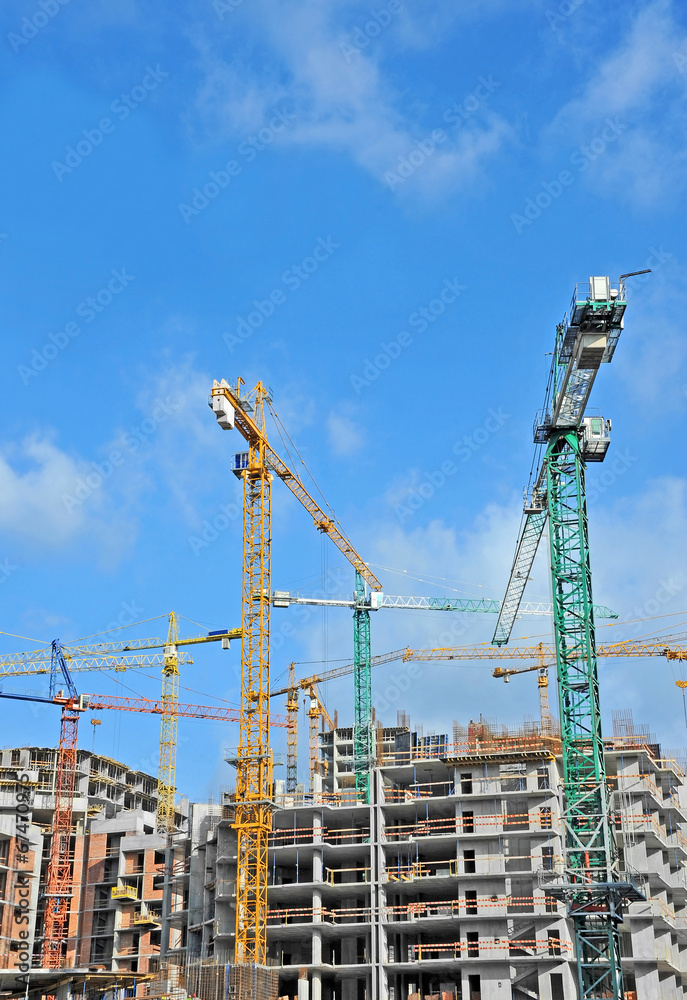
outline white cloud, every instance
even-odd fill
[[[321,146],[348,153],[355,162],[381,180],[385,172],[396,168],[399,158],[410,154],[420,141],[428,139],[433,129],[444,127],[443,120],[421,123],[401,110],[404,98],[381,70],[379,60],[387,47],[397,44],[392,27],[378,43],[346,59],[340,45],[347,37],[341,16],[350,5],[342,3],[323,4],[310,0],[289,4],[256,0],[243,10],[251,41],[237,47],[232,35],[233,55],[223,58],[219,43],[201,38],[195,40],[205,78],[198,92],[197,106],[210,132],[243,137],[264,125],[278,107],[294,113],[294,122],[274,137],[275,143]],[[472,178],[508,137],[510,129],[502,119],[485,109],[478,118],[481,124],[463,123],[457,142],[450,138],[437,146],[403,192],[411,188],[429,195]],[[251,45],[259,57],[259,64],[251,64]]]
[[[616,49],[599,62],[595,46],[584,52],[590,74],[580,94],[569,101],[561,108],[542,135],[546,144],[579,142],[582,146],[600,140],[608,118],[618,122],[623,129],[618,139],[609,143],[586,174],[588,183],[610,189],[623,198],[645,204],[672,194],[683,183],[687,153],[684,136],[687,123],[684,100],[686,76],[678,71],[673,55],[682,40],[682,31],[674,19],[672,0],[657,0],[639,10]]]
[[[345,412],[331,412],[327,421],[327,428],[330,448],[336,456],[350,456],[360,451],[365,443],[365,433],[363,428]]]
[[[73,491],[79,479],[93,470],[87,467],[86,463],[63,452],[48,438],[32,434],[17,445],[7,445],[0,456],[0,529],[21,538],[51,546],[60,546],[82,532],[87,521],[87,511],[78,504],[71,511],[63,500],[63,496]]]

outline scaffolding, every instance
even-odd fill
[[[274,968],[264,966],[243,964],[239,965],[224,964],[213,957],[208,959],[190,958],[184,967],[179,970],[177,985],[185,991],[184,996],[194,996],[201,997],[205,1000],[277,1000],[278,986],[278,971]]]

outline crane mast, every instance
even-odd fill
[[[614,844],[602,736],[584,468],[587,461],[603,461],[610,441],[610,422],[598,417],[585,417],[585,410],[600,364],[611,361],[622,330],[626,304],[624,274],[614,288],[607,277],[594,277],[576,286],[569,312],[557,328],[551,373],[544,408],[536,417],[534,439],[545,451],[525,507],[525,517],[508,586],[493,641],[495,645],[506,645],[546,521],[549,526],[555,638],[562,745],[565,872],[550,878],[542,873],[548,892],[564,900],[573,920],[580,1000],[604,997],[623,999],[623,988],[619,930],[624,903],[643,896],[619,868]]]
[[[62,706],[60,733],[56,767],[55,798],[50,855],[46,878],[42,965],[46,968],[56,969],[61,965],[63,943],[68,935],[69,912],[72,889],[71,831],[76,777],[76,766],[79,712],[83,709],[65,663],[59,643],[55,641],[52,645],[53,667],[51,674],[50,694],[54,698],[58,666],[67,685],[68,695]]]
[[[238,838],[237,868],[235,960],[237,964],[267,965],[267,908],[268,840],[272,825],[272,753],[269,745],[271,552],[270,505],[272,474],[282,480],[310,514],[318,530],[328,535],[373,591],[381,591],[381,584],[359,555],[332,514],[324,511],[308,492],[301,480],[272,449],[266,436],[264,406],[270,402],[270,394],[260,381],[250,393],[242,393],[243,380],[239,379],[233,388],[225,380],[213,382],[209,402],[221,429],[230,430],[236,427],[249,446],[248,452],[236,454],[233,471],[243,480],[243,618],[240,743],[236,753],[237,780],[235,822]]]
[[[371,685],[371,647],[370,612],[365,606],[365,588],[363,579],[360,573],[356,570],[354,621],[354,723],[353,734],[354,766],[357,796],[365,803],[370,803],[370,770],[373,754],[372,696]]]
[[[165,710],[161,717],[158,782],[157,833],[170,834],[175,830],[175,789],[177,730],[177,716],[175,712],[179,699],[179,676],[177,647],[178,633],[176,615],[172,612],[169,616],[169,627],[166,646],[164,650],[164,660],[162,686],[162,699]]]
[[[250,435],[247,467],[242,472],[244,496],[242,625],[243,629],[241,668],[240,741],[238,749],[235,823],[238,839],[237,866],[235,962],[266,965],[267,953],[266,935],[261,932],[267,920],[267,887],[268,843],[272,825],[272,792],[273,760],[269,740],[271,545],[271,479],[266,460],[264,417],[265,389],[259,382],[254,393],[254,420],[258,433]]]

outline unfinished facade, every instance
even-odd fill
[[[378,730],[371,806],[357,802],[352,764],[352,730],[342,728],[321,736],[322,777],[315,777],[314,791],[285,794],[282,782],[276,782],[276,809],[270,856],[268,953],[280,972],[279,996],[332,1000],[405,1000],[409,997],[448,1000],[574,1000],[577,990],[571,928],[562,905],[540,888],[540,875],[562,868],[560,805],[560,740],[531,729],[510,733],[473,723],[448,735],[423,736],[406,725]],[[647,900],[629,905],[621,931],[627,1000],[671,1000],[683,997],[683,969],[687,978],[687,805],[683,770],[676,760],[663,758],[659,746],[628,726],[606,742],[618,848],[624,855],[624,865],[644,877]],[[230,797],[221,806],[193,806],[190,836],[177,838],[168,862],[177,873],[166,891],[162,954],[181,962],[203,958],[226,962],[233,958],[235,842]]]
[[[65,968],[88,967],[118,971],[145,972],[159,955],[166,838],[156,835],[157,778],[128,768],[124,763],[79,750],[73,814],[73,890],[67,939],[63,943],[62,963]],[[45,874],[49,858],[53,816],[56,750],[34,747],[0,750],[0,909],[1,915],[0,968],[13,969],[25,964],[35,968],[41,966]],[[178,823],[183,824],[185,808],[177,816]],[[18,848],[28,845],[28,852]]]

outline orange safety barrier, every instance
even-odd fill
[[[475,814],[468,816],[447,817],[430,820],[423,820],[396,826],[387,825],[385,832],[387,841],[397,837],[403,838],[444,833],[469,833],[478,832],[478,827],[511,827],[523,829],[534,826],[544,830],[554,829],[554,824],[559,829],[558,817],[554,815],[546,808],[524,813]]]
[[[427,953],[452,953],[454,958],[465,957],[479,957],[483,951],[500,951],[507,950],[512,958],[515,951],[526,950],[530,953],[552,955],[572,955],[572,946],[570,942],[556,938],[538,939],[480,938],[476,941],[459,941],[444,943],[422,943],[410,945],[415,960],[420,961],[427,958]]]
[[[464,898],[442,901],[426,901],[395,905],[386,907],[386,913],[393,918],[407,915],[416,917],[440,915],[445,914],[434,914],[428,911],[451,909],[451,914],[470,909],[476,911],[488,908],[501,908],[511,906],[536,905],[555,906],[564,905],[553,897],[544,895],[523,897],[505,895],[496,897],[479,897],[475,900],[469,900]]]
[[[405,752],[390,752],[382,756],[380,763],[384,765],[410,763],[415,760],[432,759],[449,760],[456,757],[462,757],[507,754],[511,755],[520,753],[525,754],[534,752],[543,753],[550,758],[562,751],[560,738],[543,737],[535,733],[531,736],[490,736],[470,738],[466,742],[451,743],[447,742],[429,746],[418,747]]]
[[[369,920],[371,912],[370,907],[356,907],[332,909],[314,907],[312,908],[289,908],[268,910],[268,921],[272,920],[282,924],[287,924],[291,922],[299,922],[299,917],[301,922],[315,922],[316,917],[323,921],[335,922],[339,920],[344,921],[361,917]]]
[[[270,846],[279,846],[295,844],[297,840],[307,843],[312,841],[316,834],[322,838],[323,842],[335,845],[338,841],[351,842],[358,838],[362,840],[369,837],[370,833],[369,828],[347,828],[343,829],[329,828],[323,825],[319,827],[280,828],[272,831],[270,835]]]

